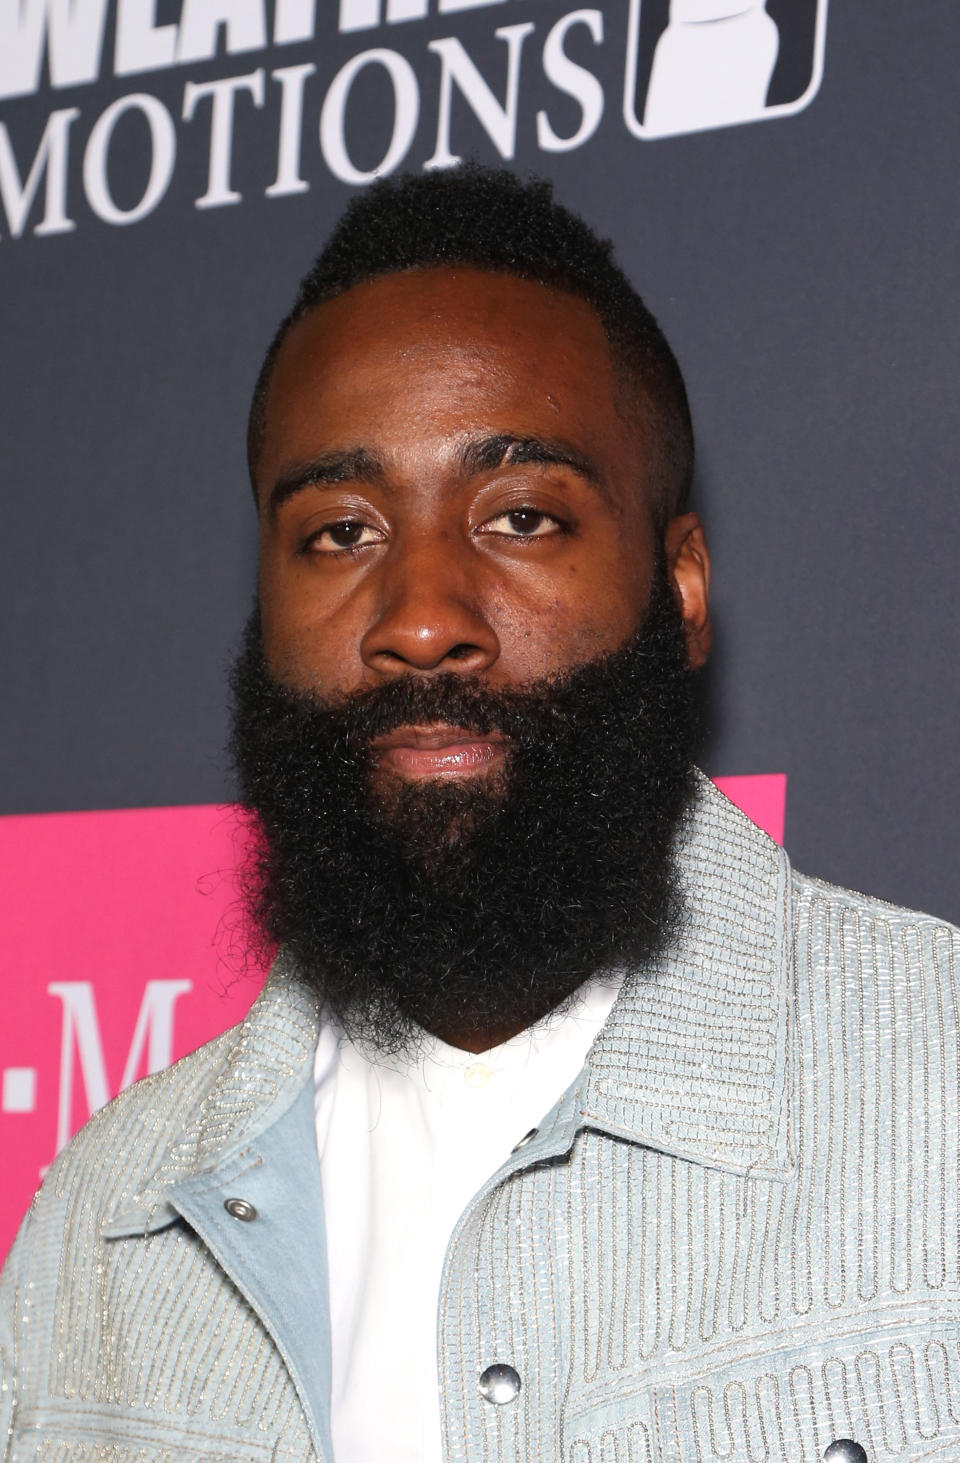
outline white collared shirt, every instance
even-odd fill
[[[608,974],[585,987],[573,1008],[478,1056],[430,1037],[414,1060],[374,1059],[327,1023],[322,1030],[315,1061],[315,1110],[326,1224],[332,1340],[332,1427],[335,1463],[439,1463],[442,1458],[436,1360],[436,1317],[443,1261],[454,1225],[472,1198],[580,1073],[593,1038],[608,1015],[619,990],[620,979]]]

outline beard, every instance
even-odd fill
[[[693,797],[694,699],[682,622],[665,570],[659,569],[642,629],[626,645],[609,655],[521,689],[493,690],[473,676],[405,674],[384,685],[328,700],[278,684],[266,668],[258,614],[251,617],[233,673],[233,752],[241,799],[256,832],[245,880],[247,912],[265,945],[282,944],[346,1034],[381,1056],[412,1052],[427,1030],[467,1045],[482,1036],[489,1046],[568,1004],[585,981],[603,969],[642,968],[655,958],[676,928],[682,909],[673,851],[677,826]],[[503,770],[462,781],[406,781],[377,767],[370,740],[403,726],[439,723],[509,738]]]

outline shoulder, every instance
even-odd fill
[[[805,1007],[816,1026],[836,1019],[846,1027],[869,1027],[882,1046],[895,1050],[920,1048],[929,1053],[960,1048],[960,1024],[957,993],[960,986],[960,929],[938,918],[796,873],[792,874],[793,947],[796,994],[801,1010]]]
[[[229,1062],[242,1027],[234,1027],[162,1071],[138,1081],[97,1112],[73,1138],[51,1165],[29,1211],[35,1228],[58,1227],[78,1203],[99,1215],[134,1198],[147,1185],[172,1148],[183,1140],[195,1114]]]
[[[85,1227],[89,1239],[94,1224],[106,1234],[149,1230],[173,1217],[168,1195],[176,1185],[251,1140],[289,1107],[311,1076],[319,1028],[319,1012],[315,995],[299,979],[296,970],[280,957],[245,1019],[170,1067],[135,1084],[99,1111],[64,1149],[49,1170],[32,1210],[47,1235],[59,1230],[68,1244],[77,1226]]]
[[[960,929],[932,915],[904,907],[791,870],[791,886],[794,923],[798,934],[809,933],[818,928],[825,931],[831,928],[841,929],[856,940],[904,939],[956,949],[960,943]]]

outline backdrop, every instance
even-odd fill
[[[4,686],[0,762],[4,1019],[0,1026],[5,1176],[0,1248],[57,1148],[97,1104],[242,1014],[260,979],[245,959],[230,877],[236,838],[225,757],[225,672],[253,595],[254,520],[241,452],[246,404],[264,345],[343,203],[378,171],[500,160],[553,177],[561,197],[617,242],[622,260],[667,330],[687,375],[700,446],[697,498],[715,553],[718,650],[710,676],[715,728],[704,761],[775,835],[804,870],[957,920],[955,728],[958,720],[955,474],[958,457],[955,58],[960,42],[960,9],[944,0],[824,0],[475,0],[0,0],[0,239],[4,513],[0,545]]]

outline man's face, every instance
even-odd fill
[[[650,592],[656,536],[646,465],[649,453],[637,415],[626,410],[600,320],[586,302],[530,281],[469,270],[436,269],[390,276],[355,288],[315,310],[292,330],[281,350],[267,401],[265,441],[257,471],[261,519],[260,601],[267,666],[284,684],[329,698],[403,677],[451,672],[478,677],[492,689],[520,687],[598,658],[622,645],[640,625]],[[504,754],[497,741],[465,737],[463,728],[420,727],[378,749],[381,768],[403,779],[468,777],[496,769]],[[667,532],[667,566],[680,597],[694,663],[702,657],[706,618],[706,556],[696,518],[687,514]]]
[[[383,1051],[400,1049],[425,1029],[477,1051],[513,1034],[560,1005],[601,966],[645,967],[670,936],[680,903],[672,849],[676,828],[692,795],[693,712],[689,670],[706,652],[706,551],[695,515],[675,518],[661,540],[655,530],[641,413],[622,407],[605,338],[594,311],[574,298],[522,280],[470,271],[430,270],[362,285],[316,310],[292,331],[280,353],[267,403],[265,443],[257,471],[261,517],[260,605],[235,668],[234,752],[243,800],[262,832],[250,887],[253,919],[270,940],[283,943],[343,1027]]]

